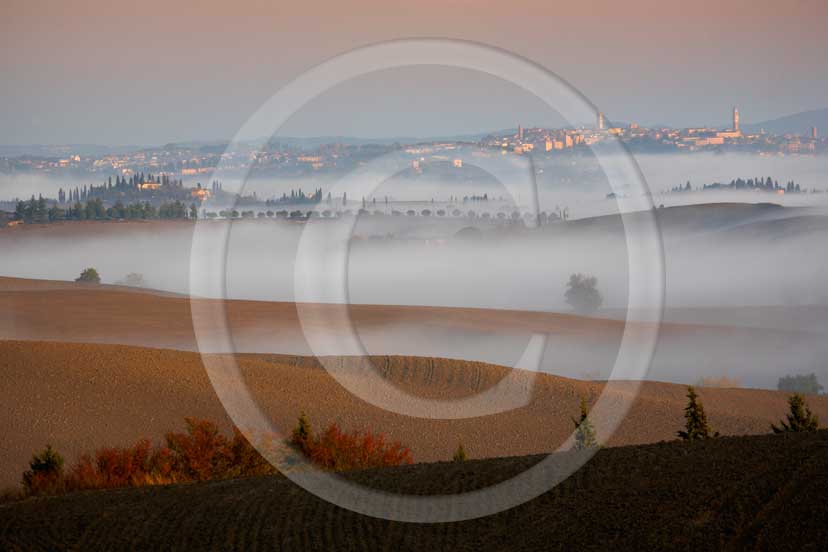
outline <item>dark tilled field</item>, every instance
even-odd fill
[[[718,550],[824,550],[828,536],[828,431],[810,434],[728,437],[708,442],[689,444],[673,442],[601,450],[587,465],[563,483],[527,504],[487,518],[455,523],[424,525],[384,521],[343,510],[314,497],[280,476],[188,485],[80,493],[61,497],[36,499],[0,506],[0,548],[12,550],[231,549],[330,550]],[[352,474],[351,478],[370,487],[416,494],[448,493],[482,487],[504,479],[536,463],[540,457],[516,457],[451,464],[424,464]]]

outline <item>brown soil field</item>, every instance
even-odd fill
[[[0,450],[0,484],[16,485],[32,453],[50,443],[72,461],[81,453],[106,445],[128,445],[143,437],[159,440],[166,431],[182,429],[184,416],[208,417],[230,430],[230,422],[209,381],[198,353],[117,345],[15,341],[1,341],[0,346],[0,431],[5,445]],[[550,453],[570,435],[581,396],[593,403],[606,384],[538,374],[529,403],[520,408],[494,415],[454,420],[438,420],[409,417],[378,408],[349,393],[311,357],[245,354],[236,356],[246,383],[265,415],[284,431],[291,430],[299,413],[305,411],[317,429],[335,421],[347,429],[372,429],[410,446],[416,462],[447,460],[461,441],[472,458]],[[489,388],[509,373],[505,367],[457,360],[388,356],[369,359],[390,383],[416,396],[446,398],[468,396]],[[607,444],[611,446],[672,440],[683,425],[686,387],[677,384],[643,382],[628,414]],[[786,394],[774,391],[712,388],[699,391],[712,426],[724,434],[764,433],[787,412]],[[811,407],[823,420],[828,419],[828,396],[808,398]],[[629,399],[626,388],[610,390],[613,402]]]
[[[541,366],[542,371],[584,379],[607,379],[614,363],[625,326],[624,320],[584,317],[563,313],[470,308],[364,305],[306,305],[312,319],[325,319],[341,309],[348,309],[348,315],[368,353],[422,356],[482,361],[513,366],[533,333],[548,336]],[[190,298],[174,294],[120,286],[79,284],[72,282],[0,278],[0,339],[120,344],[197,351]],[[800,331],[705,324],[665,323],[660,327],[658,353],[652,366],[650,379],[688,381],[749,365],[753,373],[784,368],[792,372],[808,370],[824,344],[823,336]],[[235,352],[313,355],[304,337],[295,303],[234,300],[224,302]],[[203,320],[207,336],[217,335],[215,320]],[[325,336],[336,340],[338,329],[324,328]],[[785,354],[789,350],[806,351],[804,355]],[[764,386],[777,380],[766,376]],[[704,358],[698,358],[699,349],[705,351]],[[194,300],[212,305],[212,300]]]
[[[113,285],[82,284],[73,282],[0,277],[0,338],[12,339],[110,343],[153,346],[196,351],[189,297],[161,291]],[[563,313],[496,309],[354,304],[346,306],[320,304],[307,306],[310,318],[325,318],[328,313],[346,309],[357,328],[412,327],[426,328],[436,333],[454,332],[458,335],[471,332],[482,335],[494,332],[519,335],[539,333],[606,344],[619,342],[625,325],[614,310],[611,318],[591,318]],[[224,302],[237,351],[257,350],[256,344],[278,335],[280,341],[303,341],[295,303],[239,300],[228,300]],[[659,334],[666,338],[673,337],[714,335],[724,337],[778,338],[787,333],[759,328],[726,327],[696,324],[664,323]],[[215,303],[206,299],[192,299],[197,302]]]
[[[196,350],[189,297],[162,292],[110,285],[79,284],[74,282],[0,278],[0,336],[9,339],[21,339],[129,344]],[[534,331],[565,336],[578,336],[602,340],[618,340],[625,325],[620,321],[587,318],[566,314],[486,309],[402,306],[352,305],[345,307],[330,305],[312,305],[313,316],[325,317],[327,311],[348,308],[354,323],[362,328],[415,325],[441,332],[448,330],[458,332],[500,332],[526,334]],[[225,302],[229,324],[238,351],[255,350],[259,342],[272,341],[275,334],[284,342],[303,342],[295,303],[231,300]],[[665,333],[699,331],[696,327],[671,326],[663,329]]]
[[[821,550],[828,539],[828,508],[824,499],[828,491],[828,431],[814,433],[723,438],[695,443],[676,442],[603,449],[570,478],[532,501],[492,516],[455,523],[425,524],[390,522],[357,514],[322,501],[281,476],[171,486],[87,492],[0,505],[0,548],[11,550],[113,550],[118,549],[283,550]],[[416,494],[456,493],[484,487],[529,468],[538,457],[516,457],[453,463],[423,464],[353,473],[346,476],[359,484],[392,492]],[[572,453],[564,453],[559,460],[565,462]]]

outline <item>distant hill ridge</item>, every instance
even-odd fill
[[[756,123],[745,123],[741,125],[744,130],[753,132],[757,132],[763,129],[768,132],[774,134],[794,134],[810,136],[810,131],[811,127],[816,127],[820,135],[828,135],[828,108],[806,111]]]
[[[92,155],[115,154],[144,150],[184,148],[223,151],[229,143],[227,140],[192,140],[156,145],[38,144],[0,144],[0,156],[38,156],[55,157],[68,154]],[[315,148],[325,144],[337,143],[351,145],[376,145],[409,144],[450,141],[463,142],[478,141],[487,136],[494,135],[498,136],[516,133],[516,128],[487,131],[427,136],[397,136],[373,137],[341,136],[273,137],[269,142],[303,148]],[[809,135],[811,127],[816,126],[820,133],[824,135],[828,134],[828,108],[805,111],[768,120],[752,123],[743,122],[741,126],[746,131],[757,132],[762,129],[773,134],[794,134]],[[613,120],[611,125],[625,126],[629,123],[619,120]],[[653,124],[654,128],[672,126],[663,124]]]

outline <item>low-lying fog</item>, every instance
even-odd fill
[[[659,211],[666,272],[666,320],[673,322],[760,329],[745,333],[722,329],[662,337],[648,378],[692,383],[703,376],[727,376],[740,379],[744,385],[774,387],[779,375],[814,371],[827,383],[828,301],[826,241],[828,237],[827,194],[774,196],[747,192],[715,192],[659,195],[658,191],[690,180],[694,185],[739,177],[770,176],[784,182],[794,178],[803,188],[825,188],[828,167],[824,158],[779,158],[691,155],[637,157],[655,195],[655,203],[667,205],[729,201],[782,203],[789,208],[742,210]],[[596,276],[604,301],[599,316],[619,318],[626,316],[628,280],[627,251],[623,229],[612,217],[582,222],[573,219],[617,212],[616,202],[606,198],[609,188],[595,181],[581,190],[576,185],[541,184],[540,209],[570,208],[572,220],[533,230],[515,230],[491,220],[444,217],[359,217],[351,240],[345,279],[349,300],[354,303],[447,306],[568,312],[564,294],[569,274],[580,272]],[[187,294],[193,226],[185,224],[101,223],[93,232],[67,222],[57,231],[27,229],[13,234],[0,231],[0,247],[3,253],[2,276],[72,280],[87,266],[95,266],[106,283],[116,283],[130,273],[141,273],[149,287]],[[275,301],[293,301],[295,260],[305,224],[271,220],[234,221],[229,235],[227,263],[227,294],[230,298]],[[530,337],[504,331],[502,336],[465,331],[443,336],[428,328],[404,327],[361,332],[368,352],[448,356],[510,364],[517,361]],[[543,369],[574,377],[608,377],[618,343],[587,346],[555,338],[548,344]],[[395,201],[416,199],[446,201],[448,196],[475,193],[474,189],[420,189],[392,189]],[[196,230],[207,243],[222,244],[226,222],[200,222]],[[284,344],[260,343],[249,349],[279,352],[307,352],[304,344],[287,351]],[[24,196],[41,191],[30,188],[9,194],[4,180],[0,194]],[[309,225],[334,224],[328,221],[311,221]],[[477,203],[463,208],[486,209]]]
[[[715,182],[726,183],[735,178],[771,177],[783,183],[794,179],[803,189],[828,191],[828,156],[772,156],[696,153],[692,154],[636,154],[635,159],[657,204],[673,205],[709,201],[740,201],[757,202],[771,200],[784,206],[798,206],[818,204],[828,208],[828,194],[820,196],[768,196],[764,194],[730,194],[718,191],[718,195],[666,194],[670,189],[690,181],[694,187]],[[606,201],[606,194],[613,191],[592,156],[534,158],[535,168],[541,171],[537,176],[541,201],[549,210],[557,206],[569,208],[571,218],[583,218],[617,212],[615,201]],[[394,199],[401,201],[447,200],[451,196],[462,196],[490,192],[498,195],[508,195],[508,189],[496,184],[485,187],[478,183],[461,179],[449,182],[444,179],[425,176],[385,191]],[[104,177],[58,177],[26,173],[0,174],[0,202],[42,194],[47,197],[56,197],[59,187],[65,189],[104,182]],[[321,187],[325,193],[336,183],[332,177],[316,178],[253,178],[245,184],[245,193],[257,193],[259,198],[279,197],[283,194],[300,188],[307,193]],[[525,203],[529,197],[519,195],[526,182],[528,165],[519,159],[508,174],[521,182],[516,186],[518,203]],[[184,185],[193,186],[199,182],[207,187],[212,179],[207,175],[199,177],[184,177]],[[504,162],[498,162],[487,168],[501,169]]]

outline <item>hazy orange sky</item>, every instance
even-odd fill
[[[828,107],[828,32],[828,1],[771,1],[693,2],[651,1],[595,2],[431,0],[399,2],[358,1],[346,2],[150,1],[125,3],[96,1],[26,2],[3,0],[0,16],[0,70],[3,76],[0,106],[0,144],[55,143],[152,144],[180,140],[228,138],[280,86],[315,64],[355,47],[389,39],[419,36],[452,37],[483,42],[508,49],[544,65],[573,84],[612,119],[678,125],[727,123],[731,106],[738,103],[745,122],[758,121],[809,109]],[[551,114],[520,90],[468,72],[438,69],[393,71],[344,86],[311,105],[284,129],[282,134],[437,135],[544,123]]]

